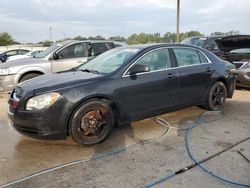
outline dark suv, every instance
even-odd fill
[[[221,52],[220,58],[231,62],[236,65],[237,70],[236,71],[238,76],[237,77],[237,86],[248,88],[250,88],[250,35],[231,35],[233,36],[229,36],[216,40],[217,45]]]
[[[192,45],[204,48],[210,51],[219,56],[223,53],[221,51],[218,47],[216,43],[216,40],[223,38],[223,36],[198,36],[194,37],[190,37],[185,39],[180,43],[185,44]]]

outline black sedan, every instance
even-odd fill
[[[233,96],[235,85],[234,65],[226,61],[222,60],[207,50],[192,46],[176,44],[152,44],[148,45],[130,46],[117,48],[104,53],[79,67],[68,71],[41,76],[19,84],[14,90],[10,96],[9,103],[9,118],[11,119],[16,130],[23,134],[36,138],[57,139],[64,139],[69,135],[79,144],[95,144],[104,140],[111,132],[114,125],[119,125],[195,105],[202,106],[210,110],[215,110],[224,104],[225,100]]]

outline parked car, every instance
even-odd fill
[[[34,57],[38,54],[44,50],[36,50],[34,51],[30,51],[22,55],[16,55],[8,57],[6,61],[7,62],[19,59],[22,59],[30,57]]]
[[[90,59],[110,49],[114,48],[114,43],[107,41],[68,41],[61,43],[55,44],[35,56],[35,58],[28,58],[17,60],[11,61],[7,63],[0,64],[0,92],[8,92],[12,90],[19,83],[38,76],[49,73],[62,71],[70,69],[88,61]]]
[[[220,56],[221,58],[229,61],[235,64],[237,69],[236,71],[238,75],[237,78],[237,86],[246,87],[250,88],[250,35],[232,35],[234,36],[229,36],[219,39],[216,40],[219,49],[223,52]]]
[[[95,144],[104,140],[111,132],[115,124],[119,125],[146,118],[194,105],[202,105],[206,108],[212,110],[216,110],[225,103],[226,98],[230,98],[233,96],[235,85],[234,65],[227,61],[222,60],[212,53],[207,50],[187,45],[173,44],[151,44],[147,45],[129,46],[113,49],[100,55],[75,69],[54,74],[44,75],[22,83],[17,86],[10,95],[9,102],[9,116],[16,130],[23,134],[36,138],[57,139],[64,139],[69,135],[79,144]]]
[[[220,55],[222,54],[221,50],[218,47],[216,43],[216,40],[224,37],[222,36],[197,36],[195,37],[191,37],[187,38],[182,41],[181,40],[181,44],[185,44],[192,45],[204,48],[210,51],[219,56]]]
[[[2,61],[2,63],[6,62],[7,58],[15,55],[21,55],[26,53],[30,51],[29,50],[23,49],[16,49],[12,50],[6,51],[0,54],[0,64]]]

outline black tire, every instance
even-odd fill
[[[207,101],[205,105],[203,107],[208,110],[219,110],[224,104],[226,100],[227,96],[227,89],[224,83],[220,81],[214,83],[212,87],[211,87],[207,96]]]
[[[114,126],[115,118],[112,109],[109,104],[102,100],[100,100],[96,99],[82,104],[73,114],[69,124],[69,133],[75,142],[81,145],[91,145],[99,143],[103,141],[108,137],[112,130]]]
[[[30,73],[28,74],[27,74],[21,77],[21,80],[20,78],[19,83],[23,82],[30,79],[41,75],[42,74],[34,73]]]

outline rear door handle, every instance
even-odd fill
[[[167,79],[171,79],[175,76],[173,75],[175,74],[169,73],[167,77],[169,78]]]
[[[207,67],[205,72],[208,72],[209,73],[213,71],[213,69],[212,69],[208,67],[208,69]]]

